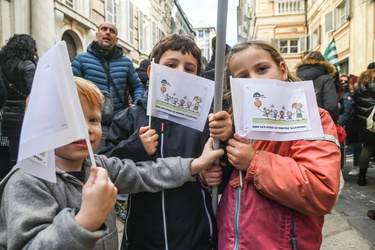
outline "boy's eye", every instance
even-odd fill
[[[189,67],[185,68],[185,71],[188,73],[195,73],[195,70],[191,68],[187,68]]]
[[[100,123],[100,120],[96,118],[92,118],[88,120],[90,121],[88,122],[93,123]]]
[[[167,63],[166,66],[171,68],[175,68],[175,65],[171,63]]]

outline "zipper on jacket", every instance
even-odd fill
[[[126,242],[127,250],[129,246],[129,240],[127,232],[127,229],[128,219],[131,212],[131,200],[132,196],[130,195],[128,195],[127,206],[127,214],[126,219],[124,225],[124,234]]]
[[[296,216],[297,215],[293,214],[293,227],[291,233],[291,238],[293,250],[297,250],[297,242],[295,233],[296,231]]]
[[[209,225],[210,231],[210,238],[209,238],[212,243],[213,233],[213,225],[211,217],[208,210],[205,198],[206,197],[205,195],[205,191],[202,189],[201,189],[204,205],[205,210],[207,218],[208,218]]]
[[[237,189],[236,196],[236,200],[235,215],[234,219],[235,231],[235,240],[234,249],[237,250],[238,250],[239,246],[240,239],[239,230],[239,219],[240,207],[241,189],[239,186]]]
[[[165,210],[165,194],[163,189],[162,192],[162,208],[163,222],[163,226],[165,245],[165,249],[167,250],[169,249],[168,244],[167,228]],[[164,158],[163,148],[164,142],[164,122],[162,122],[161,125],[161,148],[160,150],[161,158]]]

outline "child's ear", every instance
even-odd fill
[[[147,73],[148,77],[150,77],[151,67],[151,65],[149,65],[147,69]]]
[[[280,63],[280,67],[281,79],[283,79],[283,81],[287,81],[288,79],[288,72],[286,63],[283,61],[281,62]]]

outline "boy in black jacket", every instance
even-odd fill
[[[216,224],[211,205],[211,196],[201,185],[198,180],[195,182],[185,183],[182,187],[160,191],[156,193],[144,192],[130,195],[128,199],[127,214],[122,244],[122,249],[200,249],[209,250],[217,247]],[[111,126],[106,142],[107,147],[101,151],[108,156],[116,156],[122,158],[128,158],[138,161],[174,156],[189,157],[195,157],[200,155],[209,136],[209,129],[207,122],[203,132],[166,120],[153,117],[151,123],[151,129],[147,128],[149,118],[146,114],[147,104],[147,96],[144,96],[138,105],[127,109],[116,115]],[[193,39],[187,36],[174,34],[158,42],[155,46],[150,56],[156,63],[199,76],[201,69],[201,52]],[[147,72],[150,73],[150,66]]]

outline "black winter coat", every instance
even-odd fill
[[[342,98],[343,112],[343,113],[339,115],[339,119],[338,119],[337,123],[343,127],[348,123],[353,113],[353,107],[354,103],[353,96],[350,92],[345,92]]]
[[[137,67],[136,71],[142,83],[145,90],[149,89],[148,88],[148,84],[149,78],[147,72],[147,68],[140,68],[142,67],[138,68]]]
[[[318,107],[325,109],[329,112],[332,118],[335,123],[337,122],[339,116],[338,103],[338,96],[336,91],[335,84],[332,78],[329,74],[335,72],[334,66],[329,63],[325,61],[306,60],[296,65],[296,72],[298,77],[302,80],[312,80],[314,85]]]
[[[0,78],[0,108],[1,110],[5,102],[7,97],[7,93],[6,88],[3,81],[1,77]]]
[[[189,182],[178,188],[170,189],[155,193],[142,192],[128,196],[128,215],[125,224],[122,249],[166,249],[165,242],[167,242],[169,249],[195,249],[210,250],[217,247],[216,225],[211,204],[211,196],[201,185],[198,180],[194,182]],[[150,157],[145,150],[138,135],[138,128],[148,125],[148,116],[146,116],[147,96],[143,96],[138,106],[130,107],[118,113],[113,120],[106,142],[107,147],[100,151],[108,156],[116,156],[120,158],[128,158],[138,161],[150,160],[175,156],[188,157],[199,157],[209,136],[208,124],[202,133],[198,131],[170,121],[152,117],[151,127],[159,134],[159,143],[157,152],[154,156]],[[162,123],[164,123],[164,132],[161,132]]]
[[[3,79],[6,86],[7,92],[7,99],[3,106],[2,131],[2,135],[7,136],[20,136],[20,134],[25,108],[25,101],[30,92],[36,67],[36,65],[31,61],[23,61],[19,63],[16,71],[8,72],[3,71],[4,79]]]
[[[355,111],[356,115],[355,118],[355,122],[359,128],[360,141],[366,145],[371,145],[375,146],[375,133],[371,132],[366,129],[367,126],[366,121],[372,110],[375,105],[375,70],[368,70],[361,74],[360,79],[359,85],[354,94],[355,107]]]

